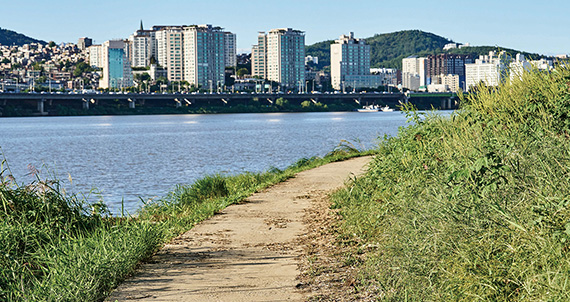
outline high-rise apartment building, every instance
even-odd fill
[[[356,88],[371,87],[375,88],[382,85],[382,77],[378,75],[374,75],[370,73],[370,45],[366,44],[365,40],[361,39],[355,39],[352,32],[348,35],[343,35],[330,46],[331,60],[331,82],[334,89],[341,90],[347,87]]]
[[[132,67],[146,67],[150,65],[151,58],[154,57],[156,60],[157,53],[156,36],[156,31],[152,30],[144,30],[141,21],[141,28],[128,38],[131,43],[131,63]]]
[[[103,71],[103,74],[99,84],[100,88],[105,88],[120,89],[133,86],[133,78],[132,71],[128,57],[125,51],[125,41],[121,40],[111,40],[104,43],[101,48],[101,59]]]
[[[154,26],[153,28],[156,32],[155,36],[157,41],[157,64],[167,69],[167,77],[169,81],[183,81],[183,66],[184,62],[183,57],[183,26]]]
[[[265,32],[259,32],[258,37],[258,45],[253,45],[252,50],[252,55],[251,59],[252,69],[251,67],[252,76],[261,78],[266,79],[267,77],[267,36]]]
[[[460,87],[461,89],[465,89],[464,85],[465,79],[465,65],[470,64],[474,61],[472,57],[468,55],[452,54],[440,54],[438,55],[431,55],[427,56],[426,65],[426,74],[427,80],[426,84],[432,83],[434,77],[444,75],[459,75]]]
[[[227,67],[233,66],[233,67],[237,66],[237,43],[236,34],[229,32],[224,32],[224,61],[225,61],[224,65]]]
[[[419,88],[426,85],[426,58],[419,58],[415,56],[412,56],[402,59],[402,87],[412,90],[419,90]]]
[[[222,31],[222,28],[209,25],[201,25],[197,26],[192,26],[184,27],[183,33],[184,47],[184,79],[191,84],[200,86],[209,89],[213,87],[219,87],[224,85],[226,60],[225,51],[225,40],[226,36],[232,36]]]
[[[152,61],[161,66],[167,70],[167,80],[172,81],[187,81],[191,84],[201,85],[203,87],[209,87],[210,83],[214,85],[223,85],[225,77],[224,70],[226,66],[236,66],[236,35],[230,32],[224,32],[222,28],[209,25],[175,26],[153,26],[151,30],[144,30],[141,22],[141,28],[134,33],[129,39],[131,46],[131,63],[133,67],[149,67]]]
[[[102,56],[102,49],[103,51],[102,45],[92,45],[87,48],[89,65],[93,67],[101,68],[103,67]]]
[[[258,39],[258,45],[253,47],[252,64],[252,72],[253,74],[278,83],[288,88],[305,87],[305,70],[304,66],[305,50],[305,36],[303,31],[286,28],[269,30],[269,33],[260,32]]]

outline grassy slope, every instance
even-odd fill
[[[421,120],[416,113],[411,116],[418,123],[400,131],[399,136],[384,140],[369,173],[344,190],[339,191],[334,199],[344,218],[343,239],[359,243],[355,248],[360,252],[368,250],[366,260],[358,265],[362,272],[360,283],[361,289],[374,290],[382,301],[570,301],[570,295],[570,150],[570,69],[559,68],[554,73],[526,73],[523,80],[504,85],[495,91],[482,90],[465,101],[465,106],[448,119],[430,115]]]
[[[234,176],[208,176],[189,186],[180,186],[170,194],[153,204],[147,204],[137,217],[110,218],[106,216],[104,204],[98,203],[87,205],[74,196],[66,196],[58,182],[40,180],[27,186],[18,186],[5,174],[9,172],[1,169],[0,178],[0,301],[100,301],[122,280],[131,273],[139,262],[150,256],[164,243],[231,204],[239,202],[254,192],[291,177],[298,172],[330,162],[361,155],[353,147],[342,145],[324,158],[303,159],[284,171],[275,169],[261,174],[250,173]]]

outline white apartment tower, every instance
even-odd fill
[[[102,45],[92,45],[87,48],[88,55],[89,65],[93,67],[101,68],[103,67],[102,56],[102,49],[103,49]]]
[[[331,60],[331,82],[334,89],[339,90],[349,87],[355,88],[370,87],[376,87],[382,85],[382,77],[377,75],[370,74],[370,46],[366,44],[365,39],[354,39],[354,33],[351,32],[349,35],[343,35],[330,46]]]
[[[258,37],[258,45],[253,47],[252,64],[252,72],[254,76],[257,75],[266,79],[280,83],[289,88],[300,87],[304,87],[305,81],[305,71],[304,67],[305,51],[305,39],[304,32],[288,28],[272,29],[267,35],[261,31]]]
[[[183,81],[183,30],[182,26],[156,26],[152,29],[156,31],[157,49],[157,64],[167,69],[167,79],[170,81]]]
[[[136,32],[128,38],[131,43],[131,67],[146,67],[150,65],[150,59],[154,56],[156,60],[157,53],[156,44],[156,32],[152,30],[143,30],[141,24],[141,29],[136,31]]]
[[[259,32],[258,39],[258,45],[253,45],[252,50],[251,65],[252,63],[252,76],[256,76],[265,79],[267,78],[267,36],[265,32]]]
[[[419,58],[415,56],[412,56],[402,59],[402,86],[411,90],[419,90],[420,87],[426,85],[426,58]]]
[[[224,85],[226,61],[225,45],[226,36],[232,36],[235,44],[235,35],[229,35],[219,27],[213,27],[210,25],[200,25],[198,26],[192,26],[184,27],[183,33],[184,47],[184,79],[191,84],[200,86],[207,89],[220,87]],[[235,61],[235,54],[233,57]]]

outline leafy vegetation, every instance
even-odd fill
[[[43,180],[38,176],[37,181],[25,186],[16,184],[8,169],[0,169],[0,301],[99,301],[105,298],[118,283],[131,273],[139,262],[147,258],[163,244],[229,205],[243,201],[250,194],[291,177],[298,172],[331,162],[363,154],[344,143],[324,158],[302,159],[284,171],[275,168],[263,173],[249,173],[233,176],[209,175],[191,185],[179,186],[170,194],[145,206],[136,217],[125,216],[111,217],[102,201],[87,205],[79,196],[66,194],[58,181]]]
[[[380,301],[570,301],[570,285],[568,281],[570,268],[570,165],[570,69],[559,67],[552,73],[531,72],[496,89],[480,87],[477,93],[463,99],[463,108],[447,118],[410,112],[414,125],[402,129],[397,137],[384,139],[367,175],[334,195],[334,206],[340,209],[343,219],[343,242],[352,244],[356,252],[367,254],[361,262],[354,254],[345,256],[347,263],[356,263],[362,272],[357,287],[361,290],[375,291]]]
[[[48,44],[44,41],[43,41],[31,38],[19,33],[15,32],[11,30],[0,28],[0,45],[14,45],[21,46],[25,44],[35,43],[46,44]]]

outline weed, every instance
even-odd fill
[[[468,97],[462,96],[463,107],[447,119],[428,113],[422,116],[411,110],[408,117],[416,123],[400,130],[398,136],[383,140],[367,175],[356,180],[334,195],[334,207],[339,208],[343,217],[343,238],[376,245],[382,248],[366,253],[366,261],[360,266],[362,279],[381,285],[381,300],[390,301],[570,301],[570,285],[567,281],[570,268],[570,182],[570,117],[570,90],[568,84],[570,69],[560,66],[550,73],[532,71],[495,89],[481,89]]]

